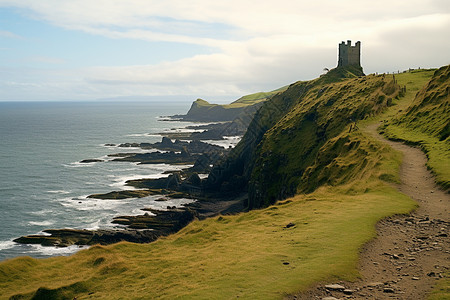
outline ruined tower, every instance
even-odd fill
[[[350,65],[362,66],[360,64],[360,57],[361,43],[360,41],[356,42],[355,46],[351,46],[351,41],[347,39],[347,44],[343,41],[339,44],[339,48],[338,67]]]

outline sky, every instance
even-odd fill
[[[124,99],[178,96],[189,101],[201,98],[208,100],[228,99],[232,101],[245,94],[262,91],[269,91],[300,80],[308,80],[320,76],[325,68],[333,68],[337,65],[338,45],[341,41],[361,41],[361,63],[366,74],[402,71],[411,68],[436,68],[450,63],[450,0],[313,0],[261,0],[257,1],[239,0],[59,0],[0,0],[0,101],[35,100],[63,101],[68,100],[91,100],[120,97]]]

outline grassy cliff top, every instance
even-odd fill
[[[287,89],[287,85],[278,89],[268,92],[259,92],[247,95],[244,96],[236,100],[229,104],[222,105],[209,103],[208,101],[201,99],[197,99],[195,102],[198,107],[203,107],[208,108],[213,107],[220,106],[226,109],[233,108],[240,108],[253,105],[264,101],[279,92],[281,92]]]
[[[149,244],[120,243],[108,246],[95,246],[68,257],[57,257],[39,260],[26,257],[12,259],[0,263],[0,299],[7,299],[14,295],[19,295],[15,299],[142,299],[154,298],[169,299],[179,298],[186,299],[238,298],[245,299],[281,299],[287,295],[306,288],[318,281],[358,278],[358,255],[362,245],[375,236],[375,223],[388,215],[407,213],[415,207],[413,201],[392,187],[390,183],[397,181],[401,155],[362,130],[350,131],[348,124],[322,147],[322,158],[315,160],[318,165],[321,160],[336,162],[331,166],[327,179],[339,178],[342,171],[350,176],[333,186],[325,184],[308,195],[298,195],[263,209],[231,216],[221,216],[191,223],[178,233]],[[395,75],[399,83],[408,80],[406,97],[394,100],[386,115],[372,117],[358,124],[361,128],[371,123],[396,116],[402,107],[408,107],[415,98],[409,94],[410,87],[423,85],[433,72]],[[287,125],[295,119],[286,118]]]

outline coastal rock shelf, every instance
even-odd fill
[[[179,230],[193,220],[198,215],[195,210],[186,207],[179,209],[170,209],[166,211],[161,211],[146,209],[152,214],[146,213],[144,215],[132,216],[121,216],[114,218],[112,223],[124,225],[127,229],[100,229],[96,230],[74,229],[49,229],[42,231],[48,235],[30,235],[21,237],[14,240],[15,242],[25,244],[39,244],[43,246],[51,246],[64,247],[72,245],[88,245],[101,244],[105,245],[125,241],[139,243],[146,243],[154,241],[159,237],[173,233]]]

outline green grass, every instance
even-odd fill
[[[436,182],[446,189],[450,189],[450,140],[448,133],[450,122],[449,118],[450,112],[450,100],[448,96],[450,66],[441,68],[439,71],[433,70],[423,70],[395,75],[399,84],[406,87],[407,92],[404,98],[400,98],[397,103],[402,113],[396,116],[381,129],[389,139],[402,140],[414,145],[418,145],[427,155],[428,159],[427,165],[436,177]],[[436,71],[436,75],[430,83],[426,84],[432,77]]]
[[[407,213],[413,206],[412,202],[391,188],[382,187],[377,191],[356,195],[346,195],[327,188],[308,196],[299,196],[266,209],[235,216],[225,216],[193,223],[177,234],[148,245],[124,243],[106,247],[93,247],[68,258],[64,257],[37,261],[25,258],[20,258],[0,264],[0,291],[5,297],[19,293],[32,295],[38,288],[59,289],[69,297],[101,299],[148,299],[148,297],[210,299],[216,298],[273,299],[282,298],[285,293],[292,293],[309,286],[318,280],[338,278],[351,280],[359,276],[356,268],[359,248],[374,235],[374,225],[378,219],[393,213]],[[284,228],[288,223],[296,223],[294,227]]]
[[[394,98],[399,96],[399,86],[394,83],[393,79],[380,76],[353,77],[345,80],[336,75],[334,69],[320,78],[309,82],[299,82],[290,86],[288,90],[271,98],[258,112],[256,116],[258,122],[254,120],[250,125],[246,135],[240,143],[245,144],[247,139],[252,140],[255,131],[251,128],[269,128],[251,150],[255,153],[253,160],[249,165],[250,171],[249,191],[251,207],[262,207],[273,203],[277,200],[282,199],[300,192],[310,192],[322,184],[324,180],[328,183],[339,180],[334,176],[349,178],[350,174],[345,174],[350,168],[344,171],[334,159],[339,155],[340,146],[333,147],[330,142],[341,133],[349,131],[349,124],[368,117],[372,114],[379,114],[391,104]],[[333,173],[331,177],[321,170],[327,168],[331,162],[341,171]],[[280,106],[281,116],[274,118]],[[364,159],[363,152],[354,159]],[[325,149],[327,143],[327,154],[319,156]],[[316,172],[311,172],[310,167],[316,168]],[[242,150],[238,144],[236,151]],[[242,151],[249,151],[247,147]],[[327,175],[331,180],[326,180]],[[349,166],[354,164],[350,161]]]
[[[358,277],[357,264],[359,249],[375,235],[374,225],[381,218],[397,213],[407,213],[415,207],[413,201],[401,194],[380,178],[380,173],[396,178],[401,155],[360,132],[344,134],[350,143],[360,141],[367,150],[374,166],[365,168],[364,176],[359,176],[350,183],[332,187],[323,187],[308,195],[299,195],[276,204],[267,208],[233,216],[222,216],[202,221],[195,221],[176,234],[146,245],[122,243],[105,247],[95,246],[71,256],[39,260],[28,258],[18,258],[0,263],[0,294],[5,298],[18,294],[23,294],[26,300],[37,293],[43,297],[63,296],[67,298],[88,299],[147,299],[151,297],[167,299],[179,298],[184,299],[240,298],[247,299],[281,299],[285,295],[304,289],[320,280],[354,279]],[[343,164],[353,159],[352,155],[344,154],[338,157]],[[288,223],[295,223],[294,227],[286,228]]]
[[[375,223],[388,215],[408,213],[417,206],[413,201],[393,188],[389,183],[397,182],[401,155],[384,144],[373,139],[363,128],[372,122],[379,122],[380,116],[359,123],[361,130],[349,133],[347,125],[338,133],[321,146],[320,153],[308,170],[307,180],[316,181],[317,187],[311,194],[295,196],[263,209],[232,216],[221,216],[201,221],[195,221],[177,233],[150,244],[121,243],[108,246],[95,246],[68,257],[57,257],[39,260],[25,257],[8,260],[0,263],[0,299],[6,299],[17,294],[16,299],[95,299],[146,299],[151,298],[174,299],[230,299],[239,297],[245,299],[280,299],[289,294],[306,289],[318,281],[353,280],[359,276],[357,268],[358,254],[364,244],[375,236]],[[395,110],[409,106],[406,99],[393,100],[394,105],[383,116],[395,116]],[[448,285],[443,280],[435,291],[432,299],[443,299],[448,293]],[[289,223],[296,224],[286,229]],[[414,77],[407,79],[414,82]]]
[[[278,89],[268,92],[259,92],[243,96],[229,104],[222,105],[209,103],[208,101],[202,99],[198,99],[195,101],[198,106],[202,108],[210,108],[219,106],[225,109],[241,108],[249,106],[265,101],[270,97],[274,95],[287,89],[289,86],[285,86]]]
[[[289,86],[285,86],[278,89],[268,92],[260,92],[251,94],[244,96],[233,102],[227,105],[224,105],[224,108],[230,108],[243,107],[256,104],[265,101],[270,97],[274,95],[287,89],[288,87]]]
[[[450,282],[449,275],[450,275],[447,271],[444,278],[439,280],[437,284],[427,299],[430,300],[448,300],[450,297]]]

